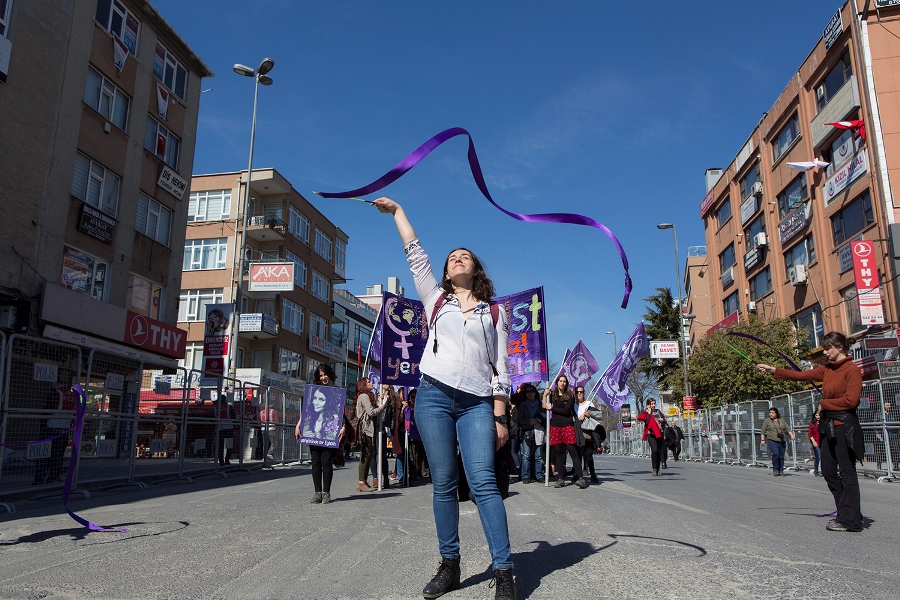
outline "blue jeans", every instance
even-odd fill
[[[523,438],[522,445],[522,464],[520,474],[522,478],[526,478],[539,479],[543,478],[543,472],[544,468],[541,449],[537,445],[533,438],[531,441]],[[532,461],[534,464],[534,469],[532,472]]]
[[[814,473],[819,473],[820,462],[821,458],[821,450],[820,446],[813,446],[814,458]]]
[[[786,442],[767,440],[767,446],[771,454],[772,458],[773,471],[781,473],[784,471],[784,458],[786,447]]]
[[[476,503],[495,569],[513,569],[505,507],[497,487],[494,467],[496,428],[493,418],[493,401],[491,397],[480,397],[453,389],[423,374],[418,390],[416,401],[416,420],[428,458],[433,488],[433,508],[440,553],[443,558],[456,559],[460,557],[457,453],[459,447],[469,487]]]
[[[396,475],[398,480],[402,480],[404,475],[403,465],[404,455],[402,451],[399,454],[395,452],[396,461],[395,459],[395,469]]]

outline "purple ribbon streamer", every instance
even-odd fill
[[[468,138],[468,160],[474,181],[485,198],[500,211],[517,220],[527,222],[560,223],[589,226],[600,230],[609,237],[619,252],[625,272],[625,292],[621,307],[626,309],[632,287],[627,257],[624,250],[616,236],[603,224],[591,218],[579,214],[562,213],[522,214],[509,211],[497,204],[491,196],[486,185],[471,135],[463,128],[455,127],[442,131],[424,143],[402,160],[392,169],[376,181],[365,186],[351,191],[334,193],[314,192],[325,198],[347,198],[367,195],[380,190],[394,182],[416,165],[441,144],[454,137],[464,135]]]
[[[837,511],[833,511],[833,512],[822,514],[816,515],[816,517],[821,518],[832,516],[836,516],[837,515]]]
[[[86,395],[81,386],[76,384],[72,389],[80,396],[76,406],[75,432],[74,432],[72,449],[69,467],[67,473],[62,496],[64,507],[69,515],[73,519],[90,530],[95,531],[124,533],[128,529],[107,529],[99,526],[77,515],[68,508],[69,493],[76,469],[80,443],[84,422],[84,417],[86,410]]]
[[[789,364],[794,370],[799,372],[804,371],[787,356],[763,340],[755,336],[748,334],[737,332],[729,332],[724,334],[724,336],[735,336],[745,338],[768,347],[775,352]],[[820,390],[820,388],[813,382],[811,382],[816,390]]]

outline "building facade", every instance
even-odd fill
[[[345,282],[347,235],[322,215],[276,169],[254,169],[250,187],[245,244],[246,263],[291,263],[295,272],[292,291],[254,291],[250,289],[248,271],[243,273],[240,332],[233,355],[235,369],[254,368],[308,381],[314,369],[321,363],[342,366],[348,356],[344,338],[336,344],[332,336],[333,311],[333,284]],[[248,175],[245,171],[193,176],[182,267],[183,277],[178,316],[178,326],[187,331],[187,346],[183,365],[201,370],[207,304],[235,303],[240,268],[241,219]]]
[[[379,310],[370,306],[357,297],[344,289],[336,288],[334,292],[334,310],[335,320],[332,325],[331,342],[346,349],[345,361],[336,368],[339,379],[338,385],[345,387],[352,396],[357,381],[362,376]]]
[[[743,145],[727,169],[707,172],[707,194],[699,208],[705,227],[712,321],[725,324],[751,312],[765,319],[787,317],[806,330],[812,348],[820,348],[823,335],[829,331],[840,331],[856,340],[898,327],[897,263],[898,249],[895,226],[900,210],[895,201],[900,191],[892,189],[900,176],[900,95],[893,73],[900,68],[900,10],[891,0],[847,1],[826,26],[822,37]],[[880,284],[882,320],[861,317],[851,250],[856,240],[871,240],[874,245],[874,264]],[[703,323],[696,319],[691,332],[692,339]],[[846,129],[827,124],[834,122],[851,122]],[[827,165],[819,167],[808,164],[814,160]],[[865,307],[866,316],[879,307]]]
[[[183,353],[184,341],[174,326],[181,280],[181,257],[187,213],[188,188],[193,161],[202,79],[214,75],[149,2],[142,0],[80,0],[62,3],[45,0],[8,0],[0,4],[0,108],[4,124],[0,131],[0,153],[5,168],[0,176],[0,199],[5,210],[0,225],[0,304],[5,332],[27,333],[83,345],[95,338],[147,352],[146,358],[165,357],[170,364]]]

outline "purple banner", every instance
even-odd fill
[[[301,432],[300,443],[331,448],[337,448],[339,444],[338,434],[342,425],[342,418],[346,395],[346,389],[336,387],[316,385],[306,385],[301,412]]]
[[[383,292],[381,317],[376,327],[376,338],[381,340],[380,356],[381,358],[380,383],[395,386],[406,386],[417,387],[421,375],[418,369],[428,337],[428,317],[422,303],[389,293]]]
[[[569,388],[574,389],[575,387],[585,385],[600,368],[596,361],[581,339],[568,355],[564,361],[561,373],[567,377]]]
[[[613,412],[617,412],[626,402],[630,392],[626,382],[628,377],[636,366],[639,359],[650,354],[649,342],[647,338],[643,323],[641,323],[632,333],[599,380],[592,392],[598,396]]]
[[[542,287],[540,287],[494,299],[496,303],[503,305],[509,317],[510,327],[508,349],[510,378],[513,389],[522,383],[548,382],[548,357],[545,321],[545,313]]]

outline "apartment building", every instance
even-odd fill
[[[291,291],[254,291],[250,289],[247,268],[242,276],[240,321],[233,368],[254,369],[309,381],[314,370],[321,362],[341,367],[347,359],[346,338],[336,340],[332,337],[333,307],[333,284],[345,282],[347,235],[325,217],[311,204],[275,169],[254,169],[250,185],[245,242],[245,263],[293,263],[294,285]],[[187,218],[187,227],[182,266],[182,284],[177,325],[188,333],[184,363],[188,368],[201,369],[207,304],[235,303],[238,293],[242,216],[248,177],[246,170],[193,176]]]
[[[0,200],[4,210],[0,225],[0,323],[5,332],[39,335],[83,346],[124,350],[145,360],[170,364],[183,355],[184,339],[174,325],[181,280],[181,262],[202,81],[214,74],[147,0],[76,0],[68,3],[45,0],[5,0],[0,3],[0,154],[4,168],[0,174]]]
[[[847,0],[824,27],[823,35],[753,130],[727,168],[707,171],[707,193],[699,209],[705,227],[712,319],[721,325],[736,321],[739,316],[754,313],[766,319],[786,316],[807,330],[812,348],[820,348],[822,336],[829,331],[840,331],[854,339],[891,332],[898,326],[897,262],[900,252],[895,221],[900,217],[899,191],[892,188],[900,176],[900,96],[894,73],[900,71],[900,9],[893,0]],[[870,261],[877,271],[876,292],[865,292],[862,317],[853,264],[854,241],[871,240],[874,251]],[[691,336],[703,322],[694,320]],[[871,302],[880,290],[881,303]],[[850,122],[841,126],[828,125],[835,122]]]

